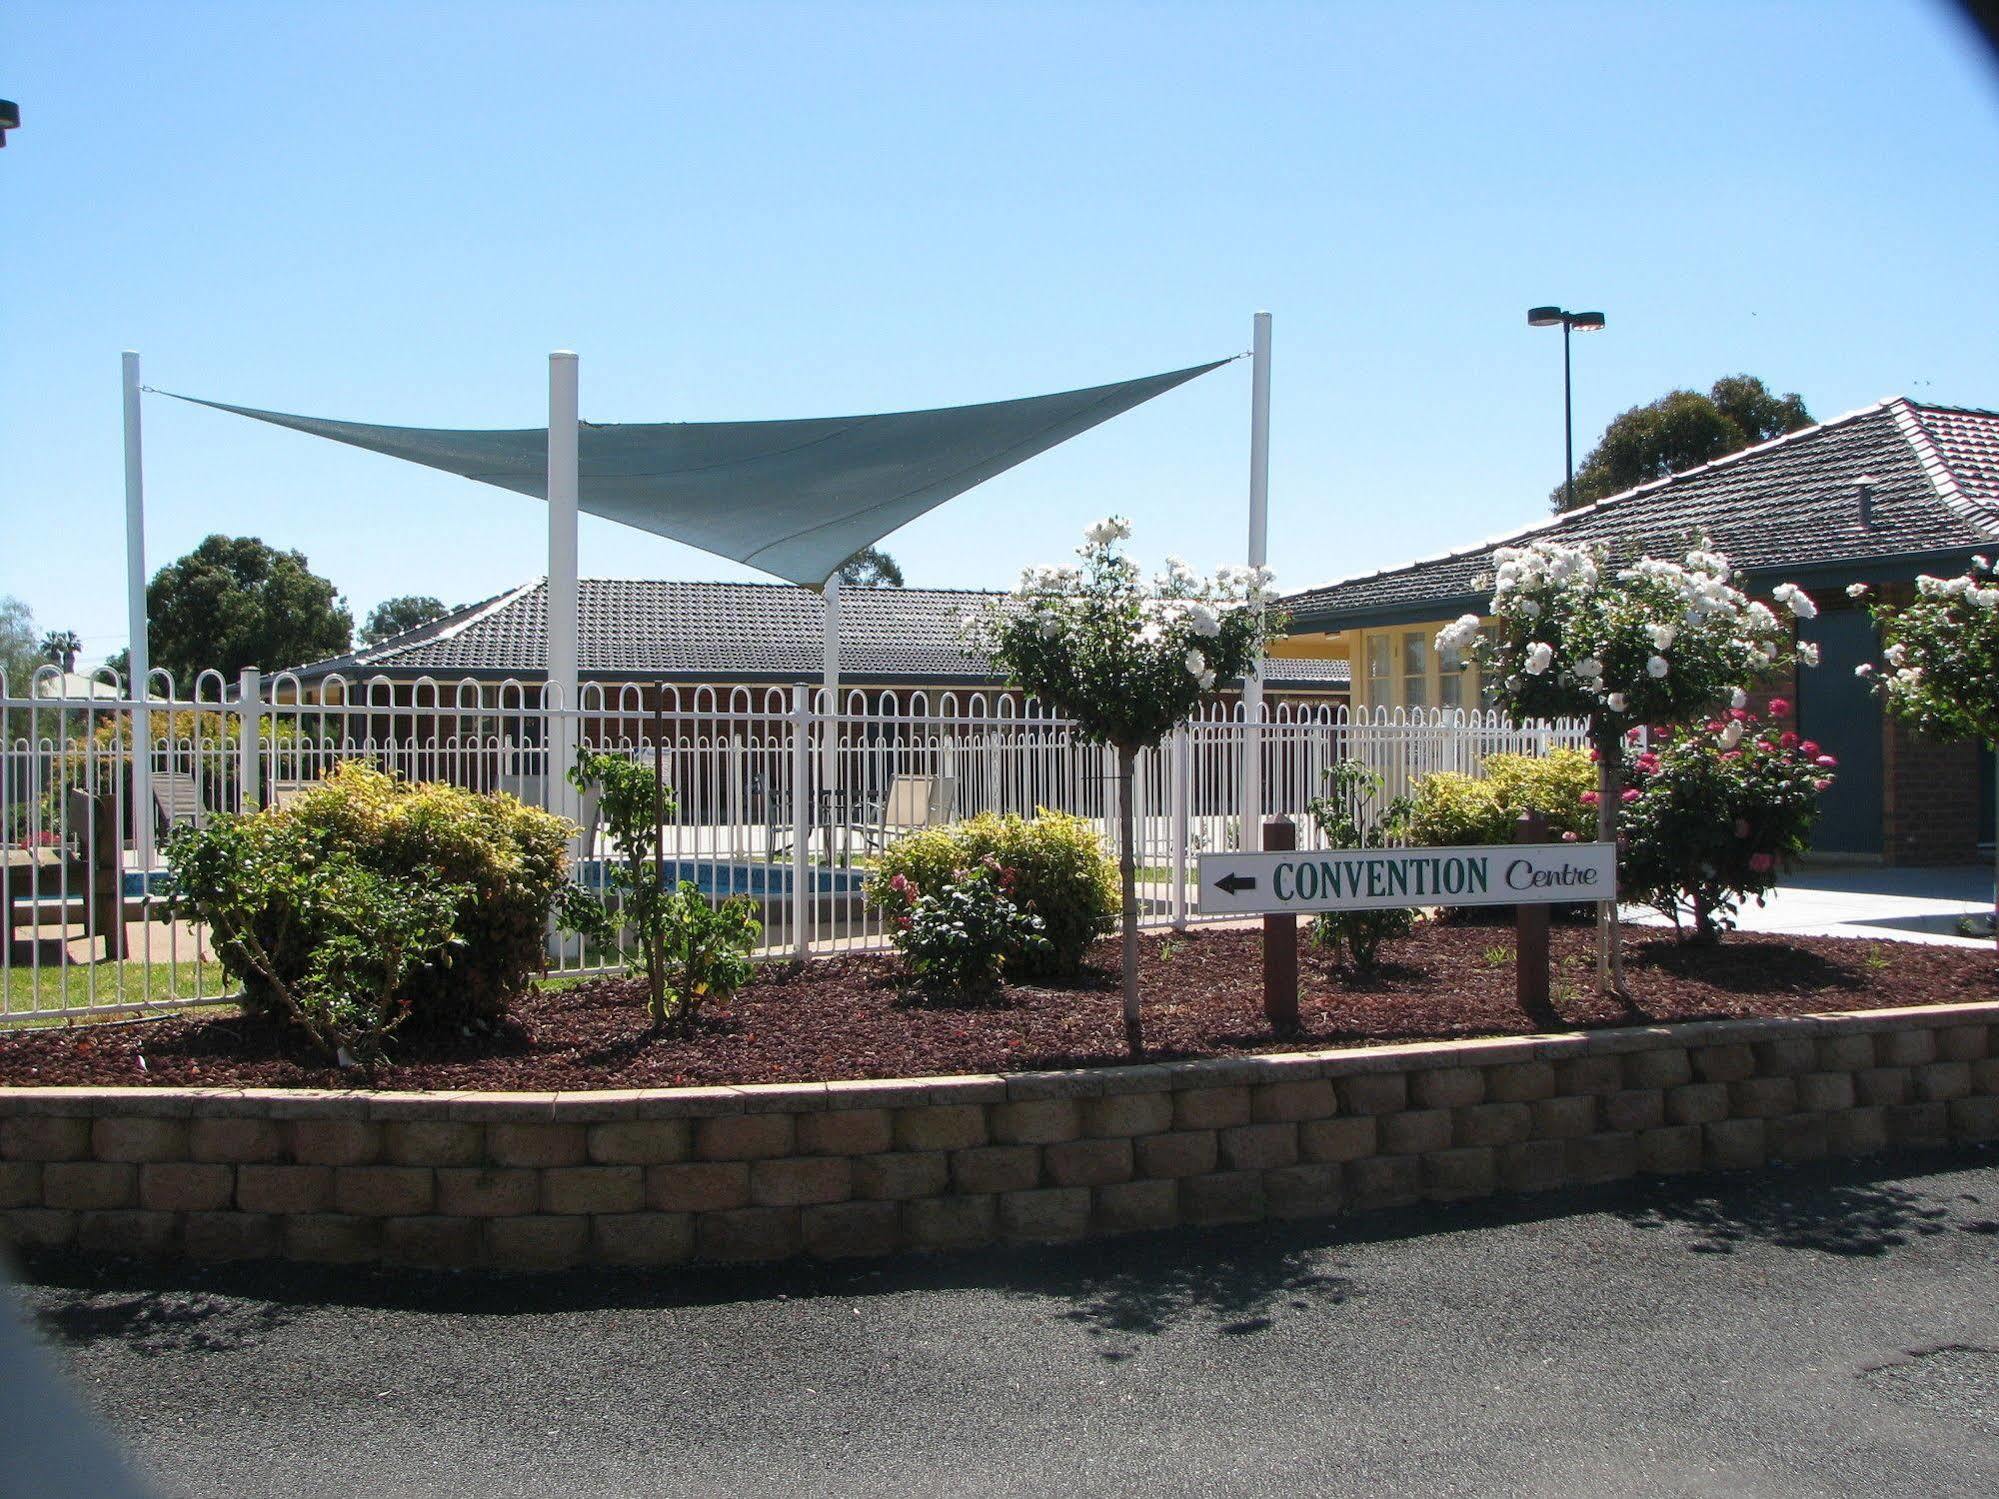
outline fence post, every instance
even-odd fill
[[[1188,924],[1187,875],[1188,871],[1191,791],[1190,738],[1188,725],[1184,721],[1174,729],[1170,742],[1172,924],[1176,931],[1184,931]]]
[[[239,678],[238,705],[239,721],[238,810],[247,813],[258,811],[261,807],[259,746],[262,710],[260,672],[255,666],[242,668]]]
[[[1265,1016],[1280,1034],[1294,1034],[1300,1027],[1298,1000],[1298,917],[1294,914],[1272,914],[1262,917],[1262,958]],[[1260,847],[1265,851],[1290,851],[1296,848],[1296,827],[1290,818],[1274,816],[1262,821]]]
[[[1526,1013],[1546,1024],[1553,1020],[1550,1004],[1550,907],[1546,904],[1521,904],[1516,907],[1516,994],[1518,1002]],[[1547,823],[1543,814],[1530,810],[1516,820],[1513,841],[1517,844],[1534,844],[1547,842]]]
[[[793,688],[792,822],[792,877],[791,904],[794,956],[802,961],[808,955],[809,871],[809,842],[811,831],[811,781],[812,777],[810,687],[801,682]]]

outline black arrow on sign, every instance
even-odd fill
[[[1257,882],[1255,878],[1238,874],[1232,871],[1215,882],[1217,888],[1232,896],[1240,891],[1255,889]]]

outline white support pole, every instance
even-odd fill
[[[1269,414],[1271,369],[1271,315],[1265,310],[1254,315],[1252,354],[1252,411],[1247,562],[1251,569],[1262,568],[1267,562],[1268,520]],[[1242,702],[1245,723],[1243,745],[1243,791],[1239,843],[1241,850],[1260,850],[1263,809],[1262,760],[1263,685],[1260,661],[1245,675]],[[1260,585],[1254,595],[1260,603]]]
[[[122,356],[124,457],[129,656],[128,692],[135,705],[132,712],[132,746],[130,802],[135,864],[141,871],[153,868],[155,831],[152,791],[151,731],[147,689],[150,669],[147,609],[139,353],[125,350]]]
[[[546,590],[547,710],[544,722],[544,741],[547,751],[545,806],[556,814],[577,820],[578,798],[567,780],[578,740],[578,587],[579,391],[578,357],[574,352],[558,351],[549,355],[549,414],[547,438],[548,570]]]
[[[1171,908],[1173,926],[1176,931],[1185,930],[1188,924],[1187,878],[1190,852],[1191,750],[1189,726],[1184,722],[1175,728],[1170,739],[1171,829],[1172,854],[1170,875],[1173,889]]]
[[[835,820],[832,808],[839,789],[838,764],[840,666],[839,662],[841,579],[837,573],[823,585],[824,621],[822,647],[823,710],[820,777],[819,786],[828,807],[829,841],[831,837],[830,828]]]
[[[260,780],[261,678],[258,668],[249,665],[240,671],[237,706],[239,720],[238,743],[238,811],[248,814],[260,810],[261,800]]]
[[[802,961],[809,955],[811,893],[809,883],[809,846],[812,826],[811,817],[810,688],[801,682],[793,687],[791,790],[792,827],[790,904],[794,957]]]

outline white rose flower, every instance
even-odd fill
[[[1048,615],[1041,618],[1038,628],[1039,637],[1045,640],[1054,638],[1061,630],[1061,622],[1056,616]]]
[[[1203,690],[1210,690],[1214,685],[1217,678],[1212,670],[1202,671],[1198,679],[1199,686]]]
[[[1190,602],[1187,606],[1186,613],[1191,627],[1195,634],[1204,638],[1214,638],[1219,635],[1221,627],[1219,617],[1213,609],[1204,603]]]
[[[1522,667],[1528,674],[1538,676],[1548,671],[1553,657],[1553,648],[1545,642],[1535,642],[1530,646]]]
[[[1872,664],[1863,662],[1854,668],[1855,677],[1866,679],[1874,675],[1875,669]]]
[[[1518,610],[1525,618],[1532,619],[1538,618],[1543,613],[1541,603],[1530,598],[1522,600],[1518,606]]]
[[[1744,735],[1744,724],[1738,720],[1732,720],[1724,727],[1718,739],[1724,749],[1734,749],[1741,741]]]
[[[1479,616],[1467,613],[1439,632],[1434,642],[1439,650],[1460,650],[1474,641],[1479,634],[1481,623]]]
[[[1655,679],[1662,679],[1668,674],[1669,666],[1665,658],[1658,655],[1654,655],[1647,659],[1646,668],[1648,675]]]
[[[1820,664],[1821,656],[1820,647],[1817,643],[1809,641],[1799,641],[1796,647],[1797,659],[1807,667],[1815,667]]]
[[[1199,678],[1208,670],[1207,661],[1203,653],[1196,648],[1188,651],[1184,659],[1186,669],[1190,675]]]
[[[1906,648],[1899,641],[1887,647],[1884,653],[1884,657],[1888,664],[1895,667],[1900,667],[1904,665],[1906,660]]]
[[[1577,677],[1587,679],[1593,679],[1601,677],[1603,669],[1599,660],[1591,655],[1575,663],[1573,670]]]
[[[1653,625],[1646,627],[1652,643],[1656,651],[1663,651],[1671,647],[1678,631],[1674,625]]]
[[[1606,699],[1606,704],[1613,712],[1622,713],[1628,708],[1628,698],[1626,694],[1621,692],[1611,692]]]
[[[1092,524],[1084,532],[1086,543],[1092,547],[1100,547],[1126,540],[1131,536],[1131,526],[1123,517],[1111,516]]]
[[[1870,589],[1868,584],[1864,582],[1856,582],[1847,586],[1846,591],[1848,597],[1858,599],[1864,597],[1869,593]]]
[[[1745,690],[1739,687],[1731,693],[1730,706],[1735,709],[1741,709],[1747,706],[1748,696]]]

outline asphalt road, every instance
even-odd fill
[[[1988,1496],[1999,1493],[1999,1154],[1984,1152],[1547,1196],[1522,1206],[1433,1209],[1342,1223],[1176,1234],[1059,1251],[642,1278],[572,1275],[537,1281],[326,1276],[271,1268],[181,1275],[158,1268],[37,1264],[19,1299],[83,1394],[166,1492],[196,1495],[409,1495],[1088,1494]]]

